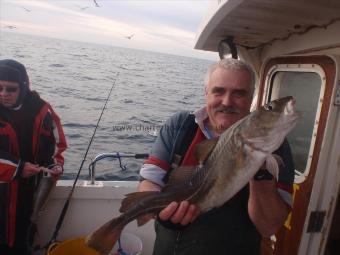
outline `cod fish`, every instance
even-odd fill
[[[29,243],[33,243],[34,239],[34,235],[36,234],[37,230],[37,222],[40,215],[46,205],[47,202],[50,194],[56,184],[56,179],[54,178],[49,174],[48,174],[51,170],[41,167],[43,172],[43,176],[40,181],[36,191],[35,192],[33,199],[33,206],[32,213],[30,219],[30,227],[29,225],[28,235],[27,239]]]
[[[111,220],[86,237],[86,244],[103,255],[109,254],[125,225],[136,218],[139,226],[145,223],[145,216],[151,214],[155,215],[173,201],[180,202],[185,200],[197,205],[202,214],[214,208],[221,206],[231,198],[247,184],[265,162],[267,169],[277,176],[279,170],[278,161],[272,153],[280,147],[285,137],[295,125],[299,116],[295,109],[295,100],[291,97],[285,97],[268,103],[237,122],[221,134],[219,138],[204,141],[197,145],[195,155],[201,165],[194,167],[179,167],[173,171],[166,186],[162,188],[161,192],[153,191],[129,193],[122,201],[120,210],[121,215]]]
[[[38,219],[40,213],[44,208],[48,200],[50,194],[56,184],[56,179],[51,176],[52,175],[48,175],[44,174],[40,181],[37,189],[34,195],[33,210],[30,218],[31,222],[32,222],[36,223]]]

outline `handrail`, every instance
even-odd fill
[[[119,161],[120,166],[122,170],[126,170],[126,169],[121,163],[121,158],[127,158],[144,159],[148,158],[149,154],[141,154],[123,153],[116,152],[114,153],[102,153],[97,155],[92,161],[89,166],[89,173],[91,182],[91,186],[95,184],[95,167],[97,162],[106,158],[109,158],[118,159]]]

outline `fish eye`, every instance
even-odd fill
[[[267,104],[267,106],[266,104],[264,108],[269,111],[272,111],[273,109],[273,108],[272,104]]]

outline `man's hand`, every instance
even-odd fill
[[[284,223],[290,211],[289,207],[283,200],[279,194],[277,188],[276,182],[273,178],[273,180],[261,180],[259,181],[251,180],[249,185],[250,189],[250,193],[248,203],[248,213],[250,218],[256,227],[260,234],[266,237],[269,237],[277,231]]]
[[[56,165],[54,166],[50,169],[51,171],[50,173],[53,179],[54,177],[55,181],[56,179],[57,181],[62,173],[62,167],[60,165]]]
[[[30,163],[31,162],[25,162],[23,170],[21,175],[23,176],[21,177],[27,178],[37,174],[41,171],[41,169],[38,165]]]
[[[172,223],[176,224],[180,224],[184,226],[192,222],[197,218],[199,214],[199,210],[198,207],[193,204],[189,204],[189,202],[187,201],[183,201],[179,203],[175,202],[171,203],[159,213],[159,218],[164,221],[170,220]]]
[[[62,173],[62,167],[59,165],[54,165],[52,168],[40,167],[40,170],[51,175],[52,178],[56,181],[57,181]]]
[[[181,203],[173,202],[171,203],[159,213],[159,218],[164,221],[170,220],[171,222],[175,224],[179,223],[182,225],[186,225],[194,221],[198,216],[200,212],[196,205],[191,204],[190,205],[188,201],[182,201]],[[152,182],[147,180],[144,180],[139,184],[138,191],[160,191],[161,189],[162,188],[158,185]]]

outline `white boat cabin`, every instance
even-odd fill
[[[298,110],[304,115],[302,119],[288,137],[292,150],[296,168],[294,202],[292,212],[284,227],[270,240],[263,240],[263,254],[289,255],[294,254],[305,255],[320,254],[335,255],[333,246],[337,242],[337,252],[339,252],[340,230],[340,208],[339,194],[340,172],[340,77],[339,69],[340,63],[340,1],[308,0],[231,0],[227,1],[216,1],[199,30],[195,49],[220,52],[220,57],[231,57],[229,54],[238,52],[238,57],[251,64],[258,75],[255,107],[277,98],[290,95],[296,98]]]

